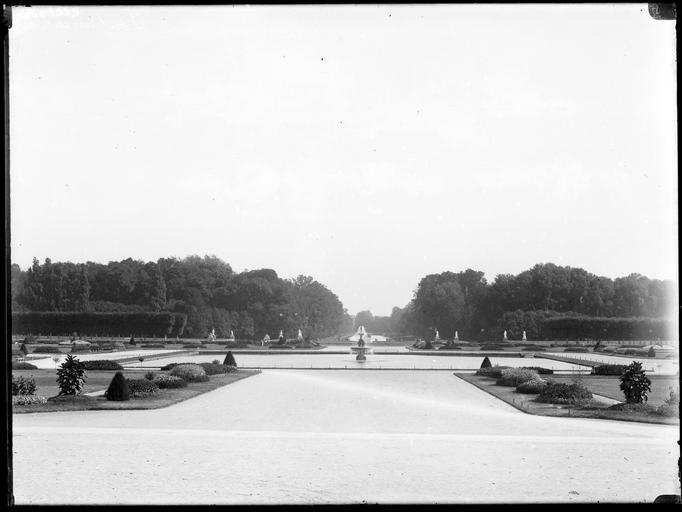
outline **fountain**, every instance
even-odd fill
[[[356,334],[358,335],[358,342],[357,346],[350,346],[351,353],[357,354],[356,361],[366,361],[365,353],[372,353],[371,348],[365,346],[364,336],[367,336],[364,326],[360,326]]]

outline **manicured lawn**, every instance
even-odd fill
[[[122,402],[108,401],[103,396],[93,397],[87,397],[81,396],[73,401],[59,402],[49,401],[45,404],[37,404],[25,406],[13,406],[13,413],[51,412],[62,411],[96,410],[153,409],[166,407],[171,405],[194,397],[259,373],[257,370],[240,370],[231,373],[211,376],[209,381],[188,384],[187,388],[169,389],[162,389],[156,396],[145,398],[133,398],[128,401]],[[85,393],[107,388],[116,371],[109,372],[87,372],[93,374],[107,374],[98,376],[92,380],[97,381],[89,392],[86,385]],[[53,394],[49,394],[38,384],[39,389],[36,394],[46,396],[55,396],[59,391],[56,386]],[[136,378],[143,378],[144,372],[124,372],[125,377]],[[22,371],[28,374],[32,372],[37,384],[36,371]],[[49,379],[49,375],[43,378]]]
[[[606,409],[609,405],[594,399],[584,407],[541,403],[535,401],[536,395],[517,393],[514,387],[498,386],[493,379],[473,374],[455,373],[456,376],[503,401],[527,413],[536,415],[606,419],[654,423],[679,424],[679,418],[667,418],[659,415],[611,410]]]
[[[12,370],[12,376],[18,377],[20,376],[27,377],[32,376],[34,379],[38,388],[35,394],[48,397],[58,395],[59,389],[56,379],[57,375],[56,370],[39,369],[35,370]],[[88,393],[106,389],[111,381],[116,372],[115,370],[107,371],[93,371],[86,371],[86,379],[83,393]],[[145,371],[126,371],[122,371],[126,378],[143,378]]]

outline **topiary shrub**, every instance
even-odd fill
[[[129,389],[125,378],[122,372],[117,372],[114,376],[105,394],[106,399],[110,401],[128,401],[130,397]]]
[[[485,356],[480,366],[480,369],[487,368],[491,368],[492,366],[492,364],[487,356]]]
[[[526,382],[520,384],[516,387],[516,391],[523,394],[539,394],[548,382],[543,379],[538,377],[537,379],[533,379]]]
[[[33,370],[38,368],[34,365],[26,362],[13,361],[12,364],[12,369],[19,370]]]
[[[12,389],[12,396],[25,395],[34,395],[37,389],[37,387],[34,379],[32,376],[28,377],[19,376],[18,378],[13,376],[11,385]]]
[[[530,370],[522,368],[510,368],[502,371],[500,378],[497,379],[496,384],[502,386],[508,386],[515,387],[525,382],[539,378],[538,373],[533,370]]]
[[[647,394],[650,390],[651,381],[646,375],[640,362],[633,361],[626,369],[620,377],[620,389],[624,392],[627,403],[646,403],[648,399]]]
[[[182,364],[174,367],[171,371],[171,376],[179,377],[189,382],[204,382],[210,380],[203,367],[197,364]]]
[[[115,361],[109,360],[91,360],[89,361],[84,361],[83,364],[86,370],[123,370],[123,368],[120,364]]]
[[[62,353],[60,349],[58,347],[54,347],[42,346],[43,347],[38,347],[34,349],[32,353],[41,354],[60,354]]]
[[[476,371],[476,375],[479,375],[487,377],[496,379],[501,377],[503,371],[509,368],[508,366],[499,366],[495,365],[495,366],[488,368],[481,368]]]
[[[185,380],[179,377],[170,376],[170,375],[161,374],[154,377],[153,381],[159,388],[164,389],[168,388],[170,389],[186,387],[189,384]]]
[[[57,381],[60,388],[59,395],[78,395],[82,392],[86,378],[86,371],[84,363],[80,361],[70,354],[66,356],[66,360],[62,363],[57,371]]]
[[[209,363],[200,363],[200,365],[205,371],[207,375],[216,375],[229,373],[233,367],[221,364]]]
[[[17,395],[12,397],[12,405],[17,406],[21,406],[39,404],[43,404],[47,403],[47,398],[43,396],[35,395]]]
[[[538,374],[543,375],[549,375],[553,374],[553,370],[542,367],[532,366],[525,366],[521,368],[537,371]]]
[[[231,351],[228,351],[223,362],[223,365],[235,367],[237,366],[235,359]]]
[[[147,379],[127,379],[127,384],[129,393],[131,397],[136,398],[142,398],[151,396],[159,392],[159,387],[153,382]]]
[[[558,404],[581,404],[591,399],[592,395],[591,391],[580,384],[576,383],[571,384],[555,382],[548,382],[543,388],[536,399],[538,402]]]
[[[593,368],[591,373],[595,375],[620,375],[627,369],[627,365],[606,364],[602,364],[597,366]]]
[[[654,348],[655,347],[651,346],[648,352],[647,356],[653,358],[657,357],[656,356],[656,353]]]
[[[145,373],[144,378],[148,380],[153,381],[155,376],[155,372],[151,371],[149,371]]]

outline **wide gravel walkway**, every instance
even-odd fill
[[[227,504],[266,503],[356,503],[553,502],[652,501],[657,495],[678,493],[678,427],[615,421],[541,417],[524,414],[447,372],[267,370],[260,374],[165,409],[142,411],[94,411],[14,415],[13,421],[14,491],[16,504]]]

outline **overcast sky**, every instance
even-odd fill
[[[327,285],[353,314],[365,308],[382,315],[408,302],[420,279],[427,274],[471,268],[484,271],[489,282],[499,273],[518,273],[541,261],[578,267],[612,278],[636,272],[657,278],[677,279],[677,129],[674,21],[653,21],[645,5],[576,5],[177,7],[128,7],[14,8],[10,36],[11,196],[11,260],[26,269],[34,258],[79,262],[215,254],[236,270],[270,268],[286,279],[304,273]]]

